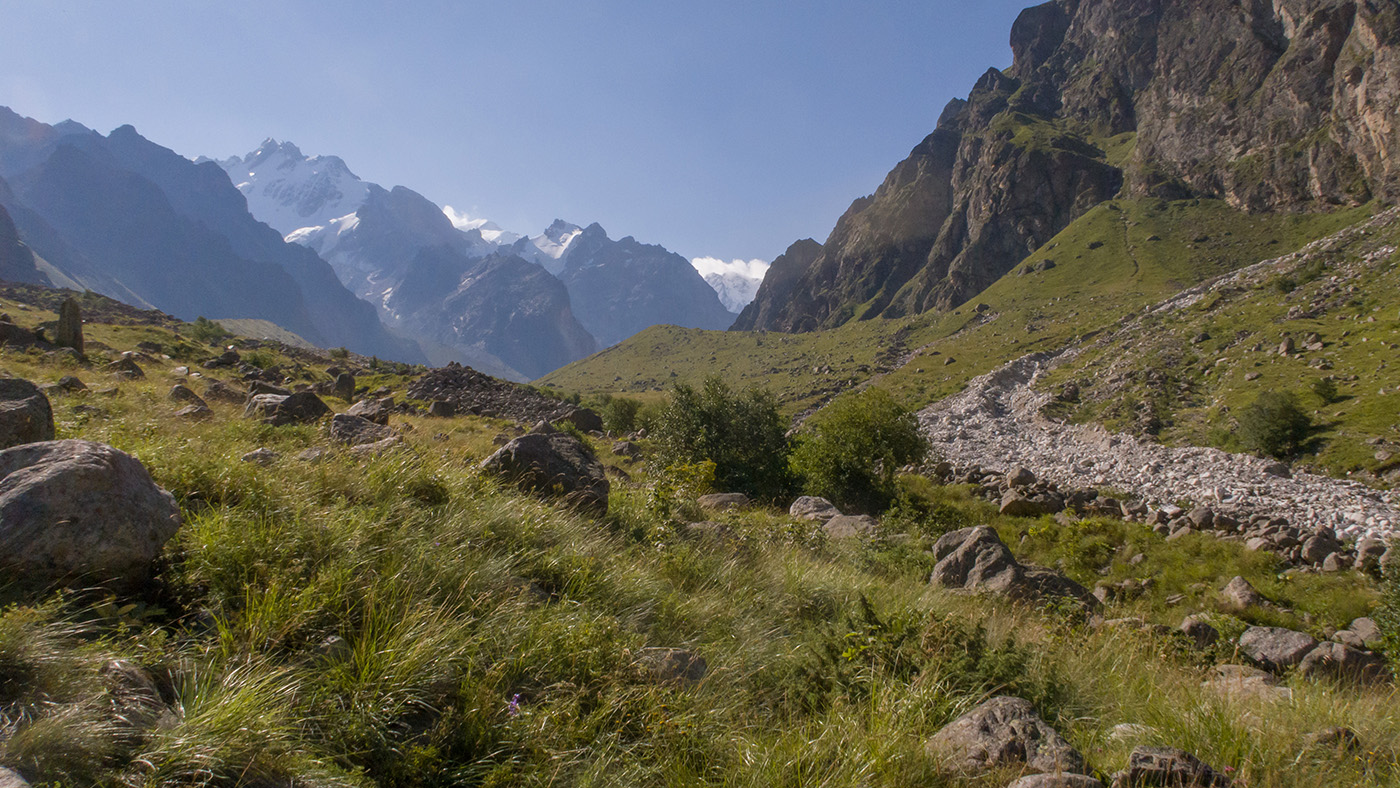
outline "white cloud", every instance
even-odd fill
[[[698,257],[691,260],[693,267],[704,277],[714,274],[723,275],[733,273],[751,279],[762,280],[770,266],[769,262],[759,259],[725,261],[717,258],[707,257]]]

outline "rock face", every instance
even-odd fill
[[[1012,28],[1013,67],[987,71],[965,100],[950,103],[933,132],[893,169],[873,195],[855,200],[816,255],[798,255],[774,268],[735,328],[804,331],[861,319],[904,315],[961,305],[1094,205],[1115,195],[1222,198],[1241,210],[1260,211],[1361,203],[1400,191],[1400,135],[1393,121],[1400,106],[1400,28],[1392,3],[1372,1],[1337,3],[1330,0],[1280,0],[1276,2],[1058,0],[1025,10]],[[1135,134],[1131,155],[1110,156],[1110,138]]]
[[[940,587],[995,593],[1026,600],[1045,600],[1069,598],[1089,608],[1097,607],[1098,602],[1086,589],[1063,575],[1043,568],[1020,564],[993,529],[987,526],[977,526],[947,533],[934,544],[934,556],[937,561],[929,582]]]
[[[22,444],[51,440],[56,436],[51,406],[47,397],[33,384],[25,380],[14,378],[0,378],[0,449]]]
[[[144,580],[162,547],[180,526],[180,513],[172,496],[154,484],[144,466],[134,458],[104,444],[74,440],[33,443],[0,451],[0,559],[30,582],[49,584],[72,578],[127,584]]]
[[[990,700],[941,729],[925,746],[929,754],[962,771],[980,772],[1001,766],[1024,764],[1031,771],[1081,773],[1084,769],[1084,758],[1048,724],[1039,718],[1031,704],[1024,699],[1004,696]]]
[[[588,447],[570,435],[548,429],[529,433],[511,441],[485,460],[481,466],[483,470],[507,479],[528,491],[562,498],[580,508],[600,513],[606,513],[610,486],[604,469]]]

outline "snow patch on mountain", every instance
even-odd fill
[[[443,207],[443,212],[456,228],[464,232],[478,231],[483,239],[492,244],[503,246],[507,246],[514,243],[522,237],[518,234],[505,230],[490,220],[474,217],[451,206],[451,204]]]
[[[727,261],[710,257],[698,257],[691,260],[692,265],[716,292],[727,310],[737,314],[753,301],[771,263],[760,259]]]
[[[371,186],[354,175],[341,158],[334,156],[307,157],[291,142],[280,143],[270,137],[256,150],[242,157],[234,157],[218,162],[248,201],[250,213],[286,236],[304,228],[327,227],[334,220],[356,212],[368,197]]]

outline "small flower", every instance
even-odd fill
[[[507,712],[508,716],[513,717],[519,716],[520,712],[520,706],[519,702],[520,698],[520,694],[515,694],[508,703]]]

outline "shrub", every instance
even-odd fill
[[[710,377],[697,389],[681,383],[675,386],[665,406],[655,419],[654,435],[659,463],[664,466],[713,462],[716,486],[727,491],[742,492],[761,499],[775,499],[787,494],[791,487],[791,477],[787,465],[788,443],[785,432],[786,424],[779,414],[775,398],[765,390],[752,388],[742,393],[734,393],[717,377]]]
[[[1237,434],[1243,446],[1248,450],[1279,458],[1291,456],[1300,452],[1313,426],[1312,418],[1299,406],[1296,395],[1290,392],[1267,391],[1263,393],[1249,406],[1242,410],[1237,418],[1238,426]]]
[[[1400,668],[1400,561],[1390,560],[1383,576],[1381,603],[1375,615],[1375,619],[1382,632],[1383,647],[1394,665]],[[1400,549],[1400,540],[1393,540],[1390,550]]]
[[[896,494],[895,479],[900,466],[922,460],[928,451],[928,443],[919,430],[916,418],[883,389],[870,389],[861,393],[840,397],[809,420],[809,429],[793,453],[793,467],[803,478],[807,492],[830,499],[839,506],[870,512],[883,511]]]
[[[1334,380],[1330,377],[1324,377],[1316,380],[1311,387],[1312,392],[1319,398],[1324,405],[1335,403],[1339,399],[1339,394],[1337,386]]]
[[[203,316],[198,316],[190,326],[190,336],[197,341],[211,344],[218,343],[233,335],[216,322],[210,320]]]
[[[638,415],[643,404],[638,400],[624,397],[615,397],[604,393],[594,404],[594,408],[599,414],[602,420],[604,429],[614,433],[629,433],[635,431],[638,426]]]

